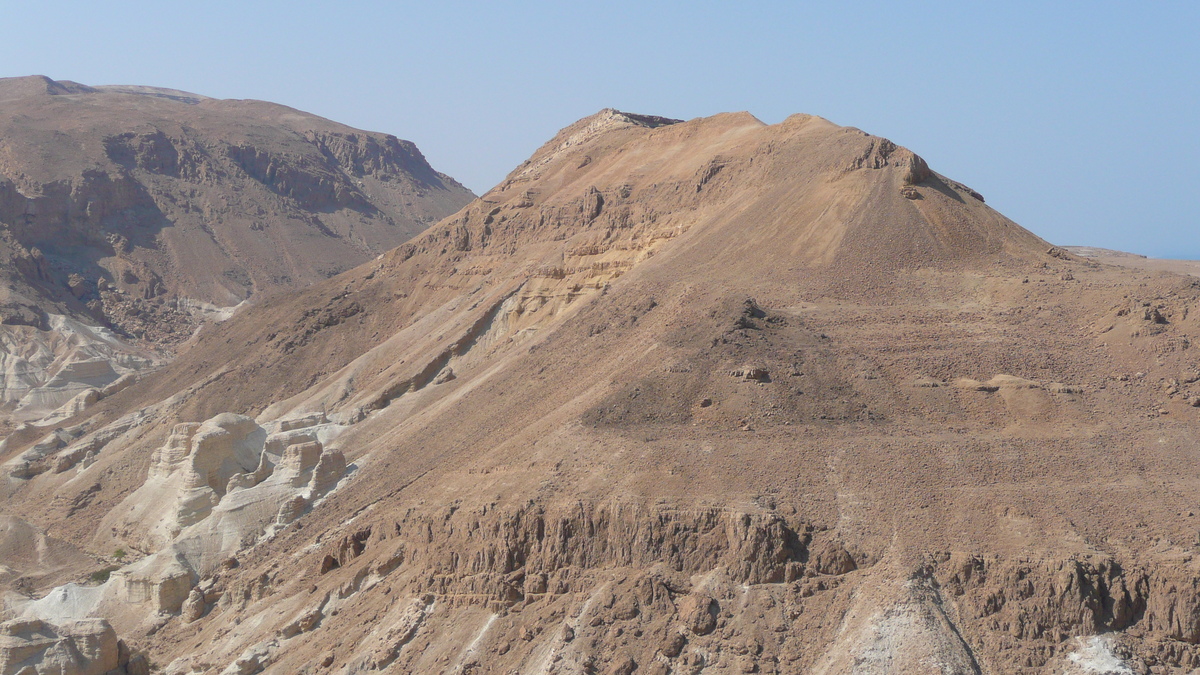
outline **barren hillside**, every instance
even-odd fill
[[[126,86],[94,87],[36,77],[0,79],[0,261],[0,346],[0,411],[17,420],[38,419],[86,391],[158,364],[205,319],[220,318],[245,299],[302,287],[358,265],[403,242],[472,199],[471,193],[448,177],[435,171],[412,143],[388,135],[358,130],[283,106],[259,101],[219,100],[173,90]]]
[[[1200,665],[1197,537],[1200,477],[1194,459],[1200,415],[1200,282],[1188,276],[1104,266],[1051,246],[988,207],[979,193],[934,172],[915,154],[878,137],[802,114],[769,126],[744,113],[680,121],[606,110],[566,128],[487,195],[377,260],[206,329],[169,367],[65,420],[61,447],[31,433],[7,441],[8,512],[97,555],[129,551],[105,585],[63,586],[33,602],[10,595],[9,612],[60,623],[103,615],[130,646],[170,672],[1024,673],[1183,672]]]

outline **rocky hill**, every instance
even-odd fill
[[[40,535],[112,560],[108,581],[9,596],[8,612],[73,636],[72,621],[106,617],[131,653],[171,672],[1023,673],[1184,672],[1200,665],[1195,447],[1200,426],[1200,283],[1191,277],[1106,266],[1049,245],[988,207],[979,193],[931,170],[920,157],[881,138],[802,114],[769,126],[742,112],[684,122],[607,110],[568,126],[490,193],[379,259],[211,327],[171,365],[62,421],[60,436],[16,433],[5,442],[6,510],[40,527]]]
[[[473,194],[432,168],[413,144],[385,134],[361,131],[283,106],[259,101],[219,100],[173,90],[127,86],[93,87],[36,76],[0,80],[0,313],[0,410],[20,421],[42,417],[88,389],[104,386],[119,376],[155,365],[207,318],[219,318],[247,298],[302,287],[358,265],[403,242],[467,203]]]

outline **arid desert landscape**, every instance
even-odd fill
[[[1156,259],[1069,242],[1048,242],[992,208],[981,194],[889,140],[806,113],[768,125],[745,111],[681,120],[608,108],[567,125],[480,197],[432,166],[413,143],[270,103],[135,86],[92,86],[37,76],[0,79],[0,490],[0,675],[376,673],[549,674],[901,673],[1056,674],[1193,673],[1200,659],[1200,262]]]

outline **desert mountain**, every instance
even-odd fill
[[[192,347],[163,369],[63,421],[57,437],[15,433],[5,442],[6,511],[36,524],[42,536],[102,556],[128,551],[103,585],[72,584],[8,599],[8,612],[72,640],[87,617],[104,617],[132,649],[170,672],[901,673],[1176,672],[1200,665],[1197,538],[1200,288],[1195,278],[1102,265],[1053,247],[988,207],[979,193],[934,172],[915,154],[884,139],[802,114],[770,126],[745,113],[682,121],[605,110],[566,128],[490,192],[383,257],[204,329]]]
[[[304,286],[355,266],[403,242],[472,199],[470,191],[432,168],[413,144],[388,135],[358,130],[280,105],[258,101],[220,100],[174,90],[128,86],[93,87],[38,76],[0,79],[0,274],[1,410],[17,412],[19,420],[41,417],[89,388],[100,389],[122,375],[160,363],[163,352],[188,337],[205,317],[217,317],[248,298]]]

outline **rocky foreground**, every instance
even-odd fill
[[[112,561],[105,583],[84,583],[65,567],[53,592],[9,596],[8,612],[62,636],[88,617],[104,617],[133,658],[168,672],[756,673],[1184,673],[1200,665],[1200,571],[1197,567],[1200,285],[1193,277],[1104,265],[1053,247],[988,207],[979,193],[931,170],[918,156],[881,138],[805,115],[767,126],[745,113],[679,121],[607,110],[564,129],[492,191],[381,258],[215,325],[167,367],[63,420],[63,437],[16,435],[7,440],[7,513],[33,522],[41,536]],[[18,621],[1,657],[42,668],[51,653]]]

